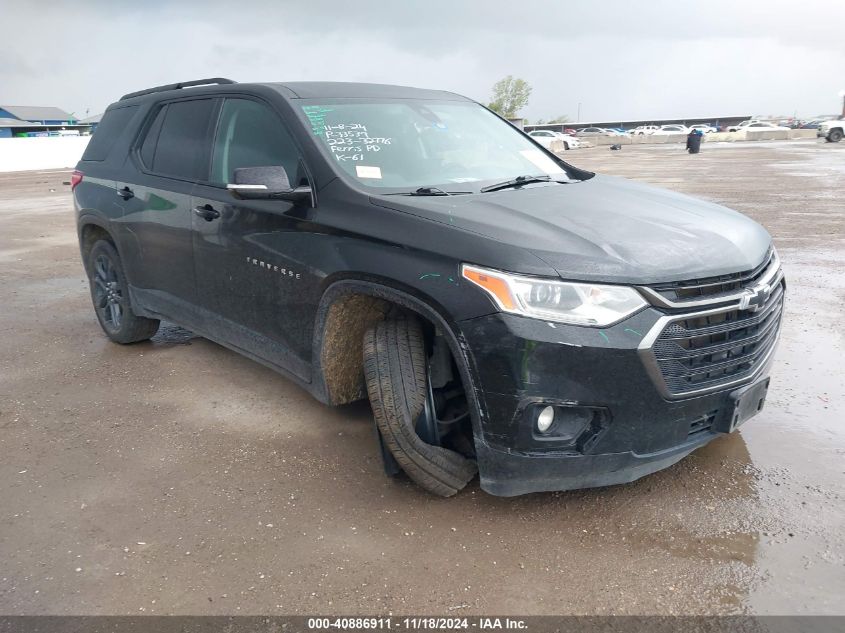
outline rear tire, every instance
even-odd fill
[[[116,343],[127,344],[150,339],[158,330],[160,321],[139,316],[133,312],[130,302],[127,282],[118,253],[113,245],[105,240],[98,240],[93,246],[88,256],[87,269],[92,299],[98,320],[107,337]]]
[[[452,496],[465,487],[478,471],[475,462],[450,449],[427,444],[416,433],[415,424],[423,409],[427,391],[426,361],[423,331],[419,321],[411,316],[401,315],[378,323],[365,333],[363,342],[364,370],[368,394],[378,430],[387,448],[407,475],[416,483],[429,492],[444,497]]]
[[[826,138],[828,142],[836,143],[841,141],[843,137],[843,131],[838,129],[833,129],[835,130],[830,131]]]

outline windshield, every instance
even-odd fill
[[[435,187],[446,192],[478,192],[483,185],[521,176],[542,176],[564,181],[568,179],[563,167],[513,127],[477,104],[469,102],[422,100],[401,100],[374,102],[333,99],[319,102],[307,101],[301,108],[321,148],[340,169],[363,185],[386,190],[411,191],[424,187]]]

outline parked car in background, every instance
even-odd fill
[[[575,137],[555,131],[547,130],[535,130],[527,134],[548,149],[551,149],[552,143],[555,140],[561,141],[565,150],[568,150],[580,147],[580,141]]]
[[[621,136],[630,137],[631,133],[623,128],[606,128],[610,135],[615,136]]]
[[[698,130],[705,134],[710,133],[717,132],[718,130],[717,128],[709,124],[696,124],[689,126],[688,130]]]
[[[827,120],[820,123],[817,132],[817,137],[824,137],[829,142],[838,142],[842,140],[845,133],[845,116],[841,119],[837,120]]]
[[[654,132],[653,131],[653,135],[663,135],[684,134],[688,134],[690,129],[685,126],[678,124],[673,124],[671,125],[664,125]]]
[[[576,133],[578,137],[588,137],[609,136],[608,130],[603,128],[593,127],[579,129]]]
[[[581,141],[576,137],[572,135],[568,134],[561,133],[557,133],[558,139],[564,141],[567,150],[572,149],[579,148],[581,145]]]
[[[633,129],[632,132],[633,135],[649,135],[660,129],[660,127],[656,125],[642,125],[644,126],[639,126]]]
[[[788,131],[790,128],[765,121],[757,121],[749,123],[742,129],[746,131]]]
[[[728,126],[727,131],[730,132],[735,132],[743,130],[747,126],[756,121],[752,119],[753,120],[746,120],[734,125]]]
[[[551,147],[551,143],[555,138],[555,132],[548,130],[535,130],[528,132],[528,135],[546,148],[548,149]]]

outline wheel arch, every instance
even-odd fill
[[[120,250],[113,234],[110,230],[107,223],[97,216],[92,214],[85,214],[80,216],[78,223],[78,234],[80,251],[84,267],[87,272],[88,261],[88,257],[94,244],[101,239],[105,239],[113,245],[120,255]]]
[[[382,320],[392,306],[397,306],[421,316],[443,334],[454,359],[466,392],[474,433],[479,437],[480,425],[486,414],[476,378],[477,374],[468,345],[459,328],[442,305],[431,297],[391,280],[369,276],[363,277],[346,276],[327,282],[316,313],[312,350],[314,383],[313,390],[320,399],[331,405],[343,404],[366,397],[363,379],[363,332],[376,321]]]

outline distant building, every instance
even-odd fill
[[[0,138],[7,138],[15,136],[51,136],[75,130],[79,134],[88,134],[92,128],[92,124],[84,124],[77,120],[73,115],[55,107],[0,105]]]
[[[92,134],[102,119],[103,113],[89,117],[85,118],[79,121],[82,124],[89,125]]]
[[[9,118],[32,123],[36,123],[44,125],[73,125],[78,121],[70,114],[56,107],[0,105],[0,118]]]
[[[11,130],[15,128],[26,128],[30,127],[30,123],[24,121],[20,121],[16,119],[4,117],[0,117],[0,137],[7,136],[7,137],[12,135]],[[9,131],[9,133],[4,135],[3,132],[4,129]]]

